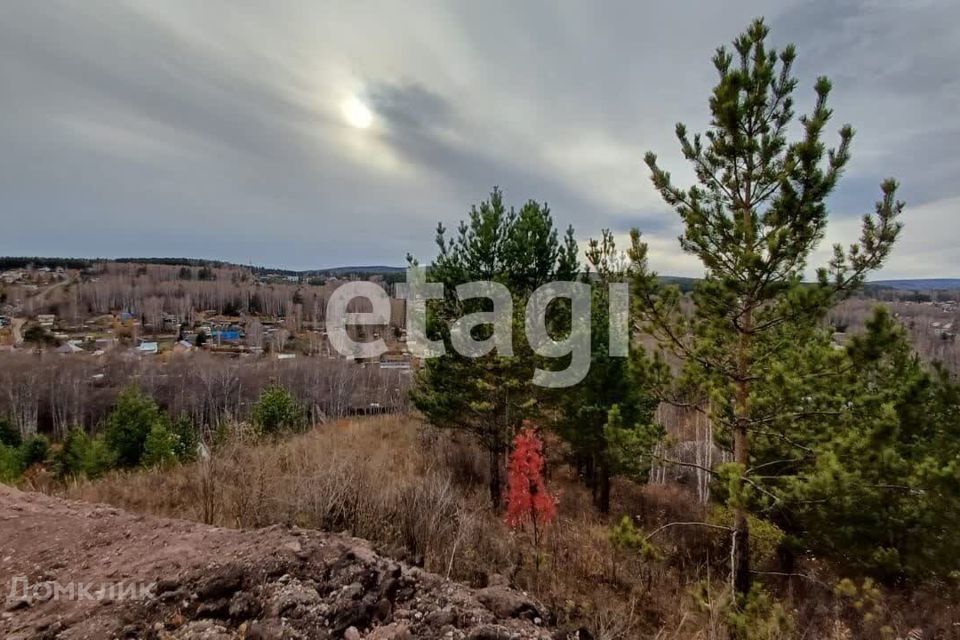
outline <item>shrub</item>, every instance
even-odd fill
[[[766,565],[774,559],[785,535],[783,531],[773,523],[748,513],[751,547],[750,554],[751,564],[756,567],[761,567]],[[726,525],[731,521],[732,512],[729,507],[722,505],[715,505],[710,511],[706,520],[709,524]],[[723,547],[729,546],[730,540],[730,534],[719,532],[715,534],[718,544]]]
[[[41,464],[47,461],[50,450],[49,442],[46,437],[40,435],[32,437],[21,445],[20,452],[21,465],[24,470],[35,464]]]
[[[179,445],[179,438],[162,422],[157,422],[151,429],[146,438],[142,459],[142,464],[149,467],[158,466],[167,466],[175,463],[178,459],[177,453]]]
[[[305,415],[303,409],[290,393],[282,386],[275,385],[269,387],[262,392],[253,410],[254,423],[263,434],[274,435],[287,430],[300,430],[306,423]]]
[[[22,472],[21,458],[19,449],[0,443],[0,482],[10,482],[16,480]]]
[[[92,479],[99,477],[115,465],[115,455],[102,437],[91,438],[82,429],[76,428],[69,433],[57,457],[57,472],[61,477],[82,475]]]
[[[739,606],[728,586],[718,590],[705,580],[695,584],[690,590],[692,605],[685,618],[689,617],[696,627],[706,629],[711,637],[724,637],[739,640],[788,640],[795,637],[796,620],[783,606],[759,585],[755,584],[747,595],[739,597]]]
[[[618,551],[628,551],[635,552],[645,559],[655,560],[662,557],[660,550],[649,541],[635,525],[633,519],[625,514],[618,523],[610,528],[610,544]]]
[[[519,528],[526,522],[533,522],[535,533],[538,525],[547,525],[557,517],[557,499],[547,491],[543,474],[544,466],[543,443],[533,428],[528,427],[515,436],[508,471],[508,489],[506,523],[513,528]]]
[[[3,418],[0,418],[0,445],[5,445],[9,447],[19,447],[22,443],[22,439],[19,430],[7,420]]]
[[[23,336],[23,341],[38,346],[54,346],[58,345],[58,341],[51,333],[41,326],[37,325],[33,325],[24,331]]]
[[[795,626],[795,621],[782,605],[771,596],[759,585],[755,584],[739,608],[732,608],[728,613],[728,619],[733,636],[747,640],[776,640],[793,638]]]
[[[174,450],[177,459],[182,462],[187,462],[195,459],[200,442],[199,431],[190,419],[186,416],[182,415],[171,424],[171,431],[177,439]]]

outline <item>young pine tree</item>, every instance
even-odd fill
[[[675,130],[685,159],[692,165],[698,184],[686,189],[675,186],[669,173],[660,167],[653,152],[645,156],[656,190],[680,215],[683,225],[681,249],[701,259],[706,273],[693,292],[693,312],[684,312],[678,289],[662,287],[647,265],[647,247],[634,230],[631,256],[634,261],[637,308],[643,324],[662,347],[684,361],[687,376],[712,392],[713,422],[731,435],[735,460],[729,504],[733,513],[732,583],[738,595],[747,595],[751,584],[746,492],[756,489],[750,474],[752,433],[773,419],[754,410],[751,384],[774,363],[793,330],[814,325],[835,302],[861,284],[866,273],[881,266],[901,228],[897,218],[903,205],[895,200],[897,185],[893,180],[884,181],[875,216],[864,216],[861,239],[846,251],[838,245],[828,266],[817,270],[814,283],[802,282],[809,255],[823,238],[827,222],[826,202],[848,161],[853,130],[848,124],[839,129],[839,144],[828,152],[821,138],[832,114],[826,103],[832,84],[823,76],[815,82],[816,98],[812,113],[799,119],[799,137],[791,142],[786,134],[794,118],[792,95],[798,83],[791,73],[796,51],[792,45],[779,52],[767,48],[768,28],[758,19],[734,41],[732,52],[721,46],[712,60],[720,78],[710,98],[711,122],[706,134],[690,136],[682,123]]]
[[[555,429],[569,444],[580,475],[592,493],[594,504],[601,513],[609,513],[612,477],[621,473],[635,477],[646,472],[646,467],[634,465],[637,461],[650,459],[646,454],[660,435],[652,423],[656,399],[637,378],[644,368],[634,361],[645,356],[642,350],[635,351],[631,359],[610,351],[611,336],[611,285],[628,285],[630,264],[624,251],[618,251],[612,233],[604,229],[600,239],[591,239],[586,250],[587,271],[582,278],[591,285],[591,362],[589,372],[581,383],[557,392],[559,413]],[[621,464],[628,454],[630,458],[628,465]]]
[[[935,577],[943,579],[960,570],[960,539],[951,533],[960,527],[960,387],[940,367],[925,368],[908,340],[906,331],[885,307],[878,307],[866,324],[866,330],[838,351],[827,334],[805,343],[797,355],[785,358],[780,371],[756,385],[755,407],[766,403],[793,407],[806,415],[767,424],[752,442],[755,459],[767,461],[757,481],[769,491],[752,499],[750,507],[770,517],[806,550],[831,558],[841,567],[891,583]],[[789,429],[789,440],[775,436]]]
[[[114,452],[116,463],[123,467],[134,467],[141,463],[147,438],[154,426],[165,424],[166,418],[162,413],[154,400],[135,387],[129,387],[120,394],[113,410],[106,420],[104,439],[108,447]]]
[[[441,224],[436,236],[439,254],[428,270],[430,280],[444,284],[444,299],[430,305],[427,320],[427,331],[432,340],[444,340],[446,352],[442,357],[428,359],[420,373],[412,397],[414,404],[433,426],[465,432],[474,437],[487,454],[489,465],[489,492],[493,508],[500,508],[502,501],[504,462],[512,438],[524,420],[537,415],[545,394],[532,383],[534,368],[539,364],[524,336],[524,312],[529,297],[539,286],[555,281],[574,279],[578,271],[577,248],[571,228],[561,240],[555,227],[548,206],[530,200],[518,210],[506,207],[500,190],[495,188],[487,201],[471,209],[468,220],[462,221],[455,237],[448,239]],[[483,298],[459,298],[456,292],[456,286],[476,281],[491,282],[505,286],[512,298],[511,321],[512,332],[509,356],[500,345],[478,359],[461,355],[452,348],[451,331],[457,320],[471,314],[491,312],[491,302]],[[469,333],[477,341],[493,338],[493,324],[480,324]]]

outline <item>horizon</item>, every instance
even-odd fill
[[[301,268],[295,268],[266,264],[239,263],[219,258],[176,256],[125,256],[119,257],[89,256],[26,256],[0,255],[0,260],[24,260],[33,259],[45,261],[70,260],[97,262],[103,261],[120,263],[138,261],[149,264],[153,261],[175,261],[217,264],[227,267],[234,267],[303,274],[312,272],[349,271],[364,272],[384,269],[392,271],[404,271],[408,267],[383,263],[357,264],[341,264],[329,266]],[[864,284],[881,284],[887,282],[895,283],[915,281],[919,282],[940,281],[960,281],[960,276],[938,275],[929,277],[881,278],[868,278]],[[659,277],[689,280],[698,280],[703,276],[680,275],[672,273],[659,273]]]

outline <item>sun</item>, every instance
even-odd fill
[[[362,101],[355,97],[352,97],[343,103],[342,108],[343,113],[349,125],[359,129],[366,129],[372,124],[373,118],[373,114],[369,108]]]

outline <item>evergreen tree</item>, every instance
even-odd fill
[[[781,53],[766,47],[768,28],[758,19],[733,42],[733,52],[721,46],[712,60],[720,78],[710,98],[711,124],[705,135],[690,136],[682,123],[675,128],[683,155],[692,165],[698,184],[687,189],[677,188],[651,152],[646,157],[655,188],[683,219],[682,249],[700,258],[707,272],[692,294],[694,311],[685,313],[677,288],[661,287],[647,264],[647,247],[634,230],[631,254],[635,264],[638,314],[662,347],[683,360],[687,380],[695,380],[712,392],[715,425],[730,432],[735,458],[729,502],[733,512],[732,580],[736,592],[744,597],[751,589],[747,492],[757,489],[751,475],[751,436],[774,418],[753,407],[753,383],[765,374],[788,345],[782,341],[793,328],[815,325],[835,301],[860,286],[866,273],[881,266],[902,226],[896,219],[903,205],[895,200],[896,182],[885,180],[875,216],[864,216],[861,240],[845,251],[838,245],[828,266],[817,270],[813,284],[801,282],[809,254],[823,238],[827,220],[826,198],[833,191],[848,160],[853,128],[841,126],[838,147],[827,151],[821,138],[832,113],[826,103],[832,84],[823,76],[815,82],[816,101],[812,113],[799,119],[799,139],[788,142],[787,133],[794,116],[792,95],[798,83],[791,73],[796,51],[789,45]],[[667,371],[661,357],[654,365],[661,376]]]
[[[126,467],[138,466],[141,462],[147,437],[153,428],[159,424],[164,424],[165,420],[154,400],[144,394],[137,387],[129,387],[120,394],[114,409],[108,417],[104,434],[105,442],[115,454],[117,464]]]
[[[584,281],[591,284],[591,365],[587,377],[575,387],[564,389],[557,394],[560,414],[555,430],[571,445],[575,465],[591,492],[595,506],[603,513],[609,513],[612,476],[625,472],[634,476],[642,475],[646,468],[633,464],[640,459],[650,460],[647,454],[660,433],[651,422],[656,400],[638,377],[644,368],[632,360],[610,352],[611,337],[610,286],[628,283],[630,264],[625,254],[618,252],[611,232],[604,230],[599,240],[591,238],[586,252],[587,268]],[[643,357],[644,351],[634,351],[634,359]]]
[[[35,464],[41,464],[45,463],[49,455],[50,449],[50,444],[47,438],[42,435],[35,435],[23,442],[20,448],[20,454],[22,467],[26,469]]]
[[[63,478],[76,475],[83,475],[90,479],[96,479],[116,464],[115,455],[102,437],[91,438],[80,428],[75,428],[69,432],[56,458],[56,465],[57,475]]]
[[[170,430],[164,422],[159,422],[152,427],[145,440],[142,460],[142,464],[147,467],[162,466],[169,466],[177,461],[177,449],[179,441],[177,435]]]
[[[302,407],[287,389],[278,385],[274,385],[265,389],[261,394],[253,410],[253,420],[260,432],[266,435],[277,435],[286,430],[294,431],[302,429],[306,424],[306,416]]]
[[[841,566],[891,582],[933,576],[946,577],[960,569],[960,542],[953,533],[960,524],[960,387],[941,369],[925,370],[908,342],[906,331],[880,306],[867,324],[866,333],[853,338],[848,348],[837,350],[824,331],[793,354],[786,354],[777,370],[756,385],[756,406],[791,406],[795,415],[781,414],[753,439],[755,468],[764,467],[753,479],[765,489],[752,497],[751,508],[766,515],[794,537],[794,546],[833,558]],[[790,439],[779,437],[788,431]]]
[[[495,188],[489,199],[472,208],[468,220],[461,221],[456,237],[447,239],[445,227],[439,224],[436,238],[439,254],[428,271],[431,280],[444,284],[444,298],[430,305],[427,320],[428,336],[445,342],[445,356],[428,359],[420,373],[412,397],[414,404],[434,426],[467,432],[475,438],[488,454],[490,498],[495,509],[501,506],[505,457],[512,438],[524,420],[537,415],[544,392],[532,384],[535,366],[546,366],[536,358],[524,337],[524,313],[529,296],[540,286],[551,282],[574,280],[578,271],[577,252],[572,227],[561,240],[555,227],[548,206],[530,200],[518,210],[505,207],[501,191]],[[495,351],[478,358],[470,358],[456,352],[451,345],[451,327],[464,315],[491,311],[491,300],[482,298],[460,300],[455,291],[458,285],[478,281],[503,284],[512,295],[512,345],[508,356],[498,344]],[[492,324],[482,324],[470,332],[475,341],[493,338]]]

